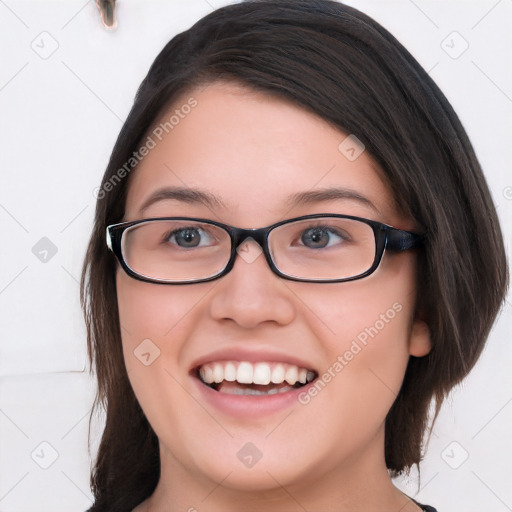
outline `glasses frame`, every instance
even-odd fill
[[[270,269],[278,276],[293,281],[317,283],[335,283],[351,281],[361,279],[374,273],[379,266],[386,249],[391,251],[402,252],[421,245],[425,235],[395,228],[391,226],[377,221],[350,215],[324,213],[307,215],[281,221],[265,227],[249,229],[240,228],[207,219],[191,217],[155,217],[113,224],[106,226],[106,245],[112,251],[127,274],[133,278],[146,282],[171,285],[192,284],[211,281],[219,278],[227,274],[232,270],[237,254],[237,248],[246,238],[250,237],[256,241],[262,249]],[[373,264],[368,270],[358,275],[346,278],[334,279],[314,279],[298,278],[281,272],[274,263],[268,245],[268,238],[271,231],[282,225],[302,220],[321,218],[330,217],[350,219],[360,221],[370,226],[374,232],[375,240],[375,252]],[[175,281],[161,280],[145,276],[134,271],[128,266],[122,253],[122,237],[125,231],[132,226],[157,220],[176,220],[195,221],[213,225],[223,229],[229,234],[231,241],[231,252],[229,260],[223,270],[212,276],[195,280],[181,281]]]

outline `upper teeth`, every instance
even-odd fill
[[[271,383],[278,384],[285,382],[292,386],[298,382],[304,384],[313,380],[315,375],[312,371],[293,365],[285,363],[272,363],[262,362],[254,363],[243,361],[224,361],[205,364],[200,367],[199,372],[201,378],[206,384],[219,383],[225,380],[231,382],[236,381],[241,384],[252,384],[267,385]]]

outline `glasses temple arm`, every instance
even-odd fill
[[[403,251],[419,245],[422,243],[425,238],[425,235],[418,235],[414,233],[407,231],[395,229],[387,231],[387,243],[386,247],[389,249],[399,251]]]

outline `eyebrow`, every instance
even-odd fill
[[[146,199],[138,212],[141,214],[146,211],[152,204],[165,200],[176,200],[191,204],[201,204],[211,208],[227,208],[226,204],[218,197],[211,193],[199,189],[180,187],[166,187],[157,190]],[[320,202],[335,200],[348,199],[354,200],[370,208],[380,215],[381,211],[367,198],[354,190],[336,187],[329,188],[319,189],[296,193],[289,196],[284,203],[287,207],[292,207],[312,204]]]
[[[165,200],[176,200],[191,204],[202,204],[210,208],[220,207],[221,208],[227,208],[220,198],[208,192],[193,188],[177,187],[167,187],[155,191],[154,193],[150,195],[140,208],[139,212],[141,214],[149,208],[153,204]]]
[[[354,190],[336,187],[330,187],[332,188],[319,189],[296,193],[289,196],[286,202],[287,206],[300,206],[325,201],[345,199],[352,199],[370,208],[379,214],[381,213],[377,207],[367,198]]]

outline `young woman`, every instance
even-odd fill
[[[357,10],[329,0],[246,1],[216,10],[173,39],[161,51],[138,90],[134,105],[121,131],[99,190],[95,222],[82,273],[82,299],[88,331],[89,353],[98,377],[97,405],[106,407],[106,424],[91,480],[95,501],[90,512],[222,511],[407,512],[436,510],[406,497],[390,479],[420,462],[432,399],[437,411],[448,391],[465,377],[477,361],[505,295],[508,278],[503,242],[494,206],[477,159],[456,114],[435,84],[403,46],[381,26]]]

